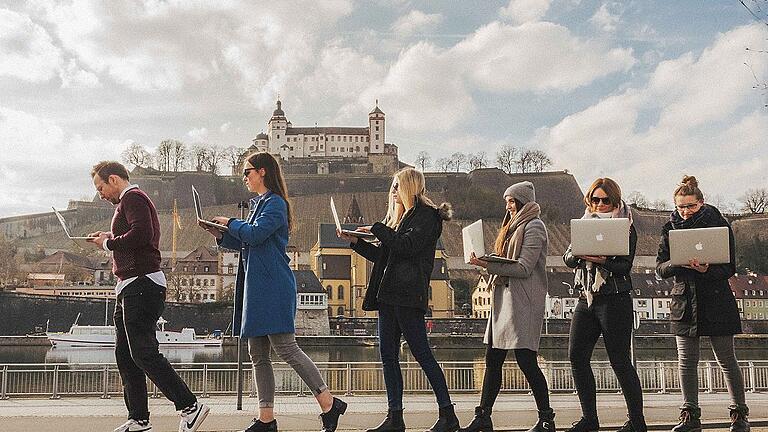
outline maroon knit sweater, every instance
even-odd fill
[[[137,187],[126,192],[116,208],[112,219],[111,228],[114,238],[107,241],[107,247],[113,251],[113,273],[121,280],[152,273],[160,270],[161,258],[159,249],[160,227],[156,208],[148,196]]]

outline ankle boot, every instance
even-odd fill
[[[322,432],[335,432],[338,425],[338,421],[340,416],[344,414],[347,408],[347,404],[343,401],[335,397],[334,396],[332,405],[329,411],[320,415],[321,420],[323,425]]]
[[[596,419],[589,419],[582,417],[577,421],[572,423],[572,426],[565,431],[568,432],[595,432],[599,430],[599,421]]]
[[[453,404],[439,409],[439,417],[435,424],[425,432],[457,432],[460,426],[458,418],[456,417]]]
[[[736,408],[732,408],[730,411],[731,424],[730,428],[730,432],[750,432],[750,427],[749,423],[747,419],[749,412],[748,407],[740,407]]]
[[[372,429],[369,429],[365,432],[405,432],[406,427],[405,426],[403,416],[403,410],[389,410],[386,417],[377,427]]]
[[[492,422],[491,417],[492,408],[486,408],[479,406],[475,408],[475,415],[471,423],[465,428],[459,429],[459,432],[493,432],[493,426]]]
[[[700,420],[701,411],[700,408],[683,408],[680,413],[679,422],[672,430],[672,432],[701,432],[702,428]]]
[[[549,409],[544,411],[538,411],[538,422],[530,429],[526,432],[555,432],[555,426],[554,419],[555,415],[553,409]]]

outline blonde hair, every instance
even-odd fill
[[[704,197],[702,192],[698,186],[698,182],[695,176],[691,176],[685,175],[682,180],[675,190],[673,197],[680,196],[688,196],[693,195],[699,200],[703,201]]]
[[[407,209],[409,210],[415,206],[418,202],[436,209],[436,205],[426,196],[425,179],[423,174],[419,171],[412,168],[404,168],[393,175],[392,187],[397,183],[398,187],[397,193],[403,204],[401,207],[396,202],[390,189],[388,200],[388,210],[383,223],[391,228],[396,228],[399,224]]]

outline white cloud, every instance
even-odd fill
[[[188,135],[193,142],[203,142],[208,138],[209,132],[207,128],[203,127],[199,128],[195,128],[187,132],[187,137]]]
[[[124,145],[121,141],[96,138],[85,138],[79,135],[68,133],[52,121],[19,111],[0,107],[0,154],[4,154],[0,161],[0,182],[3,186],[0,190],[0,215],[4,216],[26,212],[48,211],[51,206],[66,208],[69,199],[92,194],[93,188],[89,174],[90,168],[100,160],[111,159],[118,160]]]
[[[667,199],[683,174],[696,175],[705,191],[712,195],[734,196],[740,194],[752,184],[765,184],[768,179],[768,163],[765,158],[765,138],[768,134],[768,116],[750,94],[752,75],[741,63],[742,47],[757,44],[764,36],[758,24],[738,28],[721,35],[699,55],[688,53],[659,65],[652,74],[647,85],[641,88],[632,88],[604,99],[591,107],[567,117],[554,126],[540,129],[534,141],[543,146],[555,161],[555,165],[570,169],[584,184],[596,177],[606,175],[613,177],[621,183],[624,190],[642,190],[648,197]],[[754,65],[759,73],[768,74],[768,59]]]
[[[606,2],[601,5],[589,21],[597,28],[605,32],[612,32],[616,30],[621,18],[620,4],[613,2]]]
[[[500,9],[499,13],[501,17],[509,20],[516,24],[520,24],[528,22],[537,21],[544,17],[550,6],[552,0],[511,0],[507,6]]]
[[[402,36],[408,36],[419,33],[423,33],[431,31],[439,25],[444,19],[443,15],[438,13],[434,14],[427,14],[418,10],[413,10],[409,13],[399,18],[392,26],[393,31]]]
[[[62,88],[97,88],[102,86],[98,78],[94,73],[86,71],[78,67],[77,63],[74,59],[70,59],[66,66],[60,70],[59,75],[62,82]]]
[[[55,46],[51,37],[44,28],[34,23],[28,16],[6,9],[0,9],[0,76],[9,76],[31,82],[42,82],[47,81],[55,76],[62,61],[60,49]]]

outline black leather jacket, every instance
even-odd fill
[[[632,283],[630,275],[634,260],[637,242],[637,235],[634,225],[631,225],[629,239],[629,255],[625,256],[617,256],[607,257],[606,262],[601,265],[597,265],[598,269],[604,270],[608,274],[599,290],[599,295],[607,295],[627,292],[632,290]],[[586,269],[587,262],[574,256],[572,252],[572,248],[570,244],[563,256],[564,263],[570,268],[579,269]],[[586,288],[577,283],[574,288],[582,291]]]

